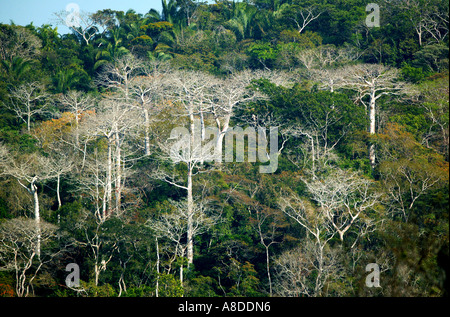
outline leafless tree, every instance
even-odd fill
[[[153,176],[169,183],[179,188],[186,190],[187,198],[187,213],[189,216],[187,224],[187,253],[188,265],[193,263],[193,212],[194,208],[193,189],[193,177],[205,161],[212,161],[214,157],[213,145],[209,142],[205,145],[202,144],[202,134],[204,123],[204,118],[205,112],[210,110],[210,106],[207,101],[210,97],[208,88],[210,84],[208,80],[209,76],[200,72],[194,72],[180,71],[173,74],[172,80],[170,84],[173,101],[177,106],[178,112],[173,116],[181,118],[180,123],[188,127],[181,126],[177,127],[172,130],[168,139],[159,141],[159,146],[162,151],[161,159],[164,161],[170,161],[175,164],[181,163],[186,165],[187,169],[186,181],[177,176],[172,175],[161,169],[155,172]]]
[[[359,228],[364,230],[359,233],[365,235],[366,229],[375,226],[375,219],[371,219],[368,212],[380,203],[381,195],[374,190],[374,184],[371,180],[366,179],[357,173],[348,172],[337,168],[325,177],[311,182],[305,180],[305,183],[312,200],[319,206],[320,210],[325,216],[327,220],[339,236],[340,240],[344,242],[344,234],[353,226],[357,226],[359,221],[365,222],[360,224]],[[353,244],[355,244],[358,237]]]
[[[0,175],[5,176],[10,176],[16,179],[21,186],[29,193],[33,201],[33,213],[36,225],[36,255],[40,257],[40,242],[41,236],[39,232],[41,223],[39,199],[38,192],[38,184],[57,177],[58,173],[66,169],[61,166],[57,167],[52,163],[50,159],[35,153],[26,155],[15,155],[6,149],[5,146],[0,144],[0,148],[4,147],[0,152],[3,152],[3,159],[0,160],[2,164],[0,166]]]
[[[100,102],[96,114],[86,118],[80,131],[82,138],[98,138],[106,140],[106,154],[95,152],[90,154],[86,161],[87,169],[85,174],[81,175],[80,181],[84,183],[84,188],[94,190],[96,199],[102,196],[102,203],[101,212],[99,211],[99,219],[105,220],[114,214],[117,216],[122,213],[122,200],[121,196],[124,188],[124,184],[132,162],[126,158],[132,155],[137,151],[126,141],[133,129],[137,124],[135,112],[133,108],[117,99],[113,94]],[[115,203],[113,200],[113,189],[115,196]],[[99,189],[103,187],[104,191]]]
[[[64,249],[53,251],[48,247],[48,243],[54,238],[56,238],[56,226],[44,221],[37,225],[35,221],[31,219],[21,218],[14,218],[1,223],[0,228],[0,269],[5,270],[11,270],[15,272],[15,281],[16,279],[15,290],[18,297],[25,297],[29,295],[34,280],[44,264],[48,263],[58,255],[64,251]],[[40,252],[41,245],[43,250]]]
[[[75,146],[78,150],[80,148],[79,133],[80,126],[80,122],[83,116],[89,110],[93,109],[95,105],[96,101],[93,97],[84,93],[79,91],[72,90],[64,94],[61,95],[59,101],[65,110],[73,114],[75,119]]]
[[[294,14],[289,14],[289,19],[292,20],[296,24],[298,32],[301,34],[308,24],[315,20],[323,13],[324,13],[324,10],[320,9],[317,5],[309,5],[311,6],[303,7],[295,7],[294,12]],[[287,11],[291,8],[287,7]]]
[[[255,99],[258,95],[253,91],[249,87],[253,79],[257,79],[258,74],[250,71],[241,71],[230,75],[224,79],[215,79],[211,88],[211,93],[214,96],[211,101],[211,111],[219,133],[216,139],[215,149],[216,153],[215,162],[219,163],[222,162],[223,140],[226,133],[230,127],[230,122],[238,106]]]
[[[45,113],[45,108],[48,106],[47,101],[49,94],[46,90],[44,85],[38,82],[32,82],[30,83],[25,83],[11,89],[10,92],[10,100],[11,104],[6,106],[15,113],[17,117],[23,121],[27,126],[27,131],[30,131],[31,125],[31,120],[35,115],[39,115]]]
[[[343,88],[352,89],[357,92],[356,101],[362,103],[369,115],[369,134],[376,134],[376,101],[381,97],[385,95],[398,95],[411,93],[412,88],[405,83],[399,81],[399,73],[398,69],[392,68],[377,64],[358,64],[356,65],[346,66],[339,70],[345,75],[338,87]],[[376,164],[375,159],[375,144],[369,144],[369,160],[373,168]]]
[[[328,221],[325,214],[320,212],[318,214],[313,206],[307,201],[302,199],[294,193],[283,193],[279,200],[280,209],[287,215],[293,219],[306,230],[306,236],[309,241],[310,239],[314,249],[313,255],[315,257],[309,261],[317,261],[316,273],[315,271],[316,277],[313,288],[314,290],[314,295],[319,293],[326,277],[325,266],[326,265],[325,258],[326,249],[330,240],[335,236],[336,232]]]
[[[273,292],[272,279],[271,268],[270,251],[270,247],[278,243],[279,235],[278,230],[282,222],[279,214],[272,210],[268,210],[268,208],[261,208],[257,202],[255,205],[248,209],[255,212],[254,221],[255,222],[254,226],[259,236],[260,242],[264,248],[266,257],[266,269],[269,286],[269,294],[272,298]]]
[[[71,12],[67,10],[54,13],[56,17],[58,24],[67,26],[70,29],[76,34],[80,36],[85,42],[88,46],[90,42],[95,36],[95,35],[100,33],[102,25],[101,25],[100,21],[96,18],[94,14],[81,11],[77,12]],[[103,29],[105,26],[103,24]],[[103,32],[106,30],[104,28]]]
[[[430,42],[442,42],[448,36],[449,28],[449,19],[448,4],[446,5],[444,1],[440,2],[431,0],[411,0],[407,1],[389,1],[389,7],[396,7],[404,11],[411,22],[418,37],[419,46],[424,46],[427,42],[427,35],[429,36]]]
[[[315,281],[308,281],[314,285],[307,288],[303,276],[298,277],[292,272],[284,272],[295,275],[288,278],[296,278],[300,284],[302,292],[309,288],[307,295],[312,296],[319,295],[329,275],[330,268],[327,263],[335,261],[331,253],[329,241],[337,235],[344,242],[344,236],[351,228],[355,235],[350,242],[353,249],[359,240],[375,230],[377,225],[380,220],[370,213],[380,201],[380,195],[374,190],[372,182],[357,174],[338,169],[329,171],[328,175],[322,176],[315,180],[303,179],[310,196],[311,201],[302,198],[293,192],[283,192],[278,201],[280,208],[285,214],[296,221],[305,231],[307,244],[299,263],[290,264],[289,258],[281,261],[281,269],[286,270],[282,266],[297,265],[308,267],[305,263],[313,263]]]
[[[164,108],[163,104],[165,101],[166,88],[170,75],[170,68],[166,62],[153,61],[142,65],[143,74],[134,78],[131,83],[131,93],[134,100],[133,104],[142,112],[144,132],[144,147],[145,155],[150,155],[150,127],[154,117]]]
[[[387,205],[388,211],[394,216],[399,213],[403,216],[403,220],[407,222],[411,211],[418,199],[436,185],[445,181],[440,171],[435,167],[431,166],[426,167],[417,162],[402,159],[394,162],[384,162],[380,167],[380,173],[382,176],[382,182],[388,196]]]
[[[143,63],[132,55],[128,54],[116,60],[112,63],[105,65],[102,71],[96,80],[96,84],[108,88],[108,94],[103,96],[103,98],[99,104],[98,114],[90,119],[90,124],[95,131],[93,135],[102,136],[107,140],[108,147],[107,164],[106,198],[103,202],[103,213],[111,209],[111,205],[107,208],[106,204],[111,204],[112,195],[113,171],[113,163],[115,171],[115,197],[116,201],[115,208],[117,214],[121,214],[122,193],[124,186],[126,153],[123,152],[125,146],[130,138],[131,132],[136,132],[136,129],[139,125],[139,118],[133,97],[133,84],[144,69]]]
[[[191,214],[188,213],[187,202],[186,200],[180,201],[169,201],[172,207],[172,211],[162,213],[158,218],[147,221],[147,225],[154,231],[159,241],[162,239],[167,239],[171,245],[169,252],[172,254],[169,258],[169,265],[167,269],[167,274],[170,273],[173,262],[179,257],[184,258],[185,256],[188,245],[186,239],[188,233],[192,234],[192,238],[205,232],[218,222],[218,217],[213,215],[209,216],[206,214],[207,204],[203,199],[198,199],[194,203],[194,207]],[[180,266],[180,282],[183,283],[183,265]],[[188,226],[189,222],[192,225]]]
[[[14,58],[18,57],[24,59],[22,60],[28,61],[34,58],[39,54],[39,50],[42,46],[41,40],[28,29],[22,26],[11,26],[12,30],[12,34],[5,32],[0,34],[0,59],[6,61],[12,62]]]
[[[420,95],[424,99],[419,101],[419,106],[426,110],[426,115],[431,122],[432,123],[427,134],[425,135],[424,140],[425,146],[430,147],[429,142],[437,139],[441,141],[441,145],[438,149],[448,160],[449,154],[449,89],[445,81],[438,81],[434,83],[426,83],[421,86],[420,91]],[[434,131],[438,129],[438,132]]]
[[[339,260],[339,254],[336,249],[332,249],[327,245],[322,249],[311,240],[306,240],[301,246],[284,252],[275,260],[275,288],[277,296],[284,296],[291,297],[304,296],[315,297],[324,295],[324,288],[327,284],[338,280],[342,275],[343,268]],[[318,273],[315,278],[315,273]]]

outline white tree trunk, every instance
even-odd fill
[[[374,135],[376,132],[376,108],[375,99],[376,101],[375,95],[375,91],[372,91],[370,95],[369,112],[369,122],[370,120],[369,133],[370,135]],[[369,157],[370,163],[373,169],[375,166],[375,145],[370,143],[369,148]]]
[[[156,249],[157,259],[156,264],[157,274],[156,283],[155,296],[158,297],[159,297],[159,286],[160,268],[160,261],[159,250],[158,239],[156,236]]]
[[[60,176],[62,175],[58,174],[57,179],[57,195],[58,205],[58,209],[60,209],[62,204],[61,202],[60,191]]]
[[[30,185],[30,189],[31,189],[30,193],[33,195],[34,213],[36,225],[36,254],[39,259],[40,257],[41,243],[41,239],[40,218],[40,212],[39,201],[38,197],[37,186],[36,186],[33,181]]]
[[[110,206],[112,198],[112,147],[111,140],[108,139],[108,144],[107,165],[107,177],[105,187],[105,198],[103,202],[103,211],[102,220],[105,221],[110,211]]]
[[[150,136],[149,138],[150,123],[148,110],[144,108],[145,126],[145,133],[144,137],[145,145],[145,155],[148,156],[150,155]]]
[[[116,214],[119,215],[121,210],[121,202],[122,182],[122,174],[121,157],[120,138],[119,133],[116,133]]]
[[[187,227],[188,225],[187,232],[187,251],[188,267],[189,269],[189,265],[193,263],[193,216],[194,206],[192,188],[192,168],[190,165],[188,168],[187,192],[187,199],[188,217],[187,222],[188,220]]]

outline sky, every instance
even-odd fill
[[[57,25],[56,19],[54,13],[60,11],[64,11],[69,4],[76,4],[82,12],[95,12],[104,9],[109,9],[121,11],[125,11],[132,9],[139,13],[146,14],[151,8],[161,11],[161,0],[0,0],[0,23],[10,24],[11,19],[16,25],[21,25],[25,26],[31,22],[36,26],[40,26],[44,24],[50,24],[54,26],[58,26],[58,31],[60,34],[69,32],[68,27],[61,25]]]

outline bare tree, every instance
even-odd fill
[[[318,5],[312,5],[305,7],[301,7],[296,5],[292,7],[286,7],[286,11],[288,11],[287,17],[295,23],[297,27],[298,33],[302,33],[306,26],[318,18],[321,14],[325,12],[325,11],[321,9]]]
[[[161,239],[166,239],[173,245],[169,252],[173,254],[169,258],[169,265],[167,269],[167,274],[170,273],[173,262],[179,257],[184,258],[188,246],[186,238],[190,229],[192,236],[192,240],[196,236],[205,232],[215,224],[217,223],[218,218],[214,216],[208,216],[206,213],[207,204],[202,199],[198,199],[194,204],[193,213],[189,215],[186,200],[178,202],[176,201],[170,201],[173,210],[161,214],[158,218],[147,221],[147,225],[154,231],[159,241]],[[183,264],[180,265],[180,282],[183,283]],[[187,223],[191,223],[190,227]]]
[[[11,27],[11,33],[5,32],[0,34],[0,60],[8,61],[11,62],[17,57],[21,58],[26,61],[32,60],[34,58],[39,54],[39,50],[42,46],[41,40],[31,31],[25,27],[15,25]]]
[[[100,135],[106,138],[108,143],[107,186],[107,200],[104,201],[104,212],[106,209],[105,203],[111,201],[113,158],[115,163],[115,192],[116,204],[115,209],[118,214],[120,213],[125,176],[124,172],[125,162],[123,147],[126,143],[126,138],[139,124],[132,93],[133,83],[143,70],[143,63],[132,55],[128,54],[116,60],[112,63],[105,65],[102,71],[96,80],[97,84],[106,88],[110,91],[109,95],[102,99],[100,106],[101,110],[100,115],[96,117],[97,125],[91,121],[97,131],[96,135]]]
[[[44,264],[49,262],[60,253],[64,251],[63,249],[53,252],[47,247],[47,243],[56,237],[56,226],[43,221],[38,225],[32,219],[20,218],[14,218],[1,223],[0,226],[0,264],[0,268],[4,270],[13,270],[15,273],[15,278],[16,282],[15,289],[17,296],[22,297],[28,296],[34,280]],[[41,246],[45,247],[42,253],[40,251]]]
[[[297,279],[301,286],[300,290],[311,297],[319,295],[330,273],[330,260],[333,264],[335,259],[330,248],[330,240],[338,235],[341,241],[344,241],[344,235],[351,229],[354,234],[353,241],[349,241],[352,249],[360,239],[375,230],[378,220],[370,212],[380,200],[380,195],[374,191],[372,182],[355,173],[338,170],[330,171],[329,175],[323,176],[316,180],[303,180],[311,197],[311,201],[302,198],[292,191],[282,193],[278,202],[280,208],[285,214],[293,219],[305,230],[306,238],[306,248],[303,252],[304,259],[300,259],[300,263],[293,264],[308,267],[307,262],[314,264],[308,270],[314,270],[315,281],[309,281],[313,286],[307,287],[304,277],[296,277],[295,273],[286,272],[295,276],[291,277]],[[278,263],[283,271],[291,259],[287,258]]]
[[[131,87],[131,93],[134,98],[136,106],[142,113],[144,120],[143,124],[144,128],[144,147],[145,155],[150,155],[150,127],[152,122],[153,116],[157,115],[160,111],[164,108],[162,104],[165,98],[165,89],[168,79],[170,76],[170,70],[167,64],[163,62],[153,61],[144,65],[143,66],[143,75],[137,76],[132,80]]]
[[[0,166],[0,175],[10,176],[16,179],[21,186],[29,193],[33,201],[33,212],[36,225],[36,245],[36,255],[40,257],[40,242],[41,238],[40,229],[41,218],[38,191],[38,183],[42,183],[56,177],[61,171],[59,168],[57,173],[52,167],[52,162],[47,158],[34,153],[33,154],[18,156],[11,154],[5,147],[0,152],[3,152],[2,164]],[[0,148],[5,146],[0,144]]]
[[[280,215],[274,211],[267,208],[262,208],[257,204],[251,208],[255,210],[255,228],[260,238],[260,242],[265,249],[266,261],[266,269],[269,286],[269,294],[271,298],[273,294],[272,279],[271,269],[270,262],[270,247],[275,244],[279,243],[281,241],[277,241],[279,235],[278,230],[281,223]]]
[[[171,83],[174,101],[179,107],[179,113],[175,115],[183,119],[180,123],[188,125],[186,127],[177,127],[171,131],[169,139],[159,141],[159,145],[162,151],[161,159],[164,161],[170,161],[175,164],[181,163],[186,165],[187,169],[186,181],[178,179],[174,179],[174,176],[161,169],[155,172],[153,176],[187,191],[187,213],[189,216],[187,224],[187,253],[188,265],[193,263],[193,212],[194,208],[193,189],[193,178],[205,161],[212,161],[214,158],[213,145],[210,141],[205,145],[202,144],[202,116],[210,107],[207,102],[209,81],[207,80],[209,76],[199,72],[192,73],[192,72],[181,71],[173,74],[173,80]]]
[[[342,78],[343,74],[340,70],[336,70],[336,67],[339,66],[356,61],[362,56],[363,51],[352,45],[347,44],[342,47],[338,48],[333,45],[321,45],[317,47],[301,50],[295,56],[306,69],[311,72],[314,79],[319,81],[327,85]],[[331,90],[334,85],[330,85]]]
[[[322,249],[310,240],[306,240],[301,246],[284,252],[275,260],[275,289],[278,296],[296,297],[301,296],[307,296],[314,297],[323,295],[325,285],[334,281],[338,281],[342,274],[343,269],[339,259],[339,252],[327,246]],[[316,271],[320,273],[314,279]]]
[[[83,116],[89,110],[93,109],[95,105],[95,99],[89,95],[79,91],[72,90],[64,94],[61,95],[59,100],[65,110],[73,114],[75,118],[75,146],[78,150],[80,148],[79,133],[80,126],[80,122]]]
[[[97,193],[97,190],[104,186],[100,219],[105,220],[113,214],[117,216],[122,213],[122,194],[127,175],[131,170],[132,161],[128,161],[127,157],[135,154],[135,151],[127,141],[134,127],[138,124],[135,112],[131,106],[120,101],[120,97],[116,97],[112,95],[100,102],[96,114],[86,118],[80,131],[82,138],[90,138],[93,136],[106,140],[106,154],[95,152],[90,154],[85,164],[90,164],[88,169],[89,173],[82,175],[82,179],[85,184],[84,188],[90,188]],[[114,194],[115,202],[113,200],[113,190]],[[98,161],[103,159],[103,163]],[[96,193],[95,197],[100,197]]]
[[[306,236],[311,242],[314,247],[314,257],[311,261],[317,261],[316,276],[313,289],[313,295],[318,295],[320,292],[326,278],[325,265],[325,254],[329,241],[335,236],[336,232],[328,221],[324,213],[317,213],[314,207],[308,202],[302,199],[296,193],[283,193],[279,200],[280,209],[287,215],[293,219],[306,230]]]
[[[389,6],[395,6],[405,11],[406,15],[412,23],[418,38],[419,46],[422,46],[427,43],[427,35],[431,42],[441,42],[448,36],[449,28],[449,6],[444,1],[424,0],[411,0],[407,1],[397,1],[389,2]]]
[[[371,219],[368,212],[376,206],[380,201],[381,195],[374,191],[374,183],[358,174],[345,171],[340,169],[336,169],[323,178],[311,182],[304,180],[312,200],[316,202],[320,209],[320,212],[324,213],[327,220],[339,236],[340,240],[344,242],[344,234],[353,226],[357,226],[359,221],[365,222],[359,224],[360,234],[364,235],[369,227],[373,227],[375,223],[375,219]],[[359,237],[359,233],[353,245],[355,244]]]
[[[430,83],[424,83],[420,88],[421,95],[424,99],[419,101],[419,106],[426,110],[426,115],[431,122],[431,125],[428,132],[424,138],[424,142],[427,147],[430,147],[429,143],[437,139],[441,141],[441,145],[437,147],[440,152],[443,153],[448,161],[449,155],[449,89],[446,81],[441,80]]]
[[[102,71],[98,75],[95,81],[97,85],[104,87],[112,91],[118,92],[127,103],[131,97],[131,91],[133,80],[138,76],[142,74],[144,70],[144,63],[140,60],[131,54],[128,54],[116,59],[111,63],[104,65]]]
[[[219,163],[222,162],[223,140],[230,126],[230,122],[238,106],[255,99],[258,95],[253,91],[249,87],[253,79],[257,79],[258,74],[247,71],[241,71],[230,75],[226,78],[222,80],[216,79],[211,82],[213,82],[211,94],[214,94],[211,105],[211,111],[219,133],[216,139],[215,149],[216,153],[215,162]]]
[[[369,115],[369,134],[376,134],[376,101],[381,97],[385,95],[396,95],[405,94],[411,92],[410,86],[398,80],[399,74],[398,69],[392,68],[377,64],[357,64],[359,65],[346,66],[340,70],[345,74],[339,87],[343,88],[352,89],[357,92],[356,100],[362,103]],[[375,168],[375,144],[369,144],[369,158],[371,166]]]
[[[12,88],[10,91],[10,99],[11,105],[5,105],[15,113],[17,117],[23,121],[27,126],[27,130],[29,133],[31,126],[31,120],[35,115],[39,115],[45,113],[45,108],[48,106],[47,101],[49,94],[47,93],[44,85],[38,82],[33,82],[29,83],[24,83],[17,87]]]
[[[94,14],[81,11],[77,12],[73,12],[66,10],[54,13],[57,19],[57,23],[66,26],[83,39],[87,46],[96,34],[100,33],[101,22]],[[106,29],[102,30],[105,31]],[[105,25],[102,26],[105,27]]]
[[[383,162],[380,167],[380,173],[382,177],[382,182],[388,196],[387,205],[388,211],[394,216],[399,213],[403,216],[403,220],[407,222],[412,209],[418,199],[436,185],[445,181],[441,171],[437,168],[426,163],[422,164],[409,160],[401,159],[394,162]]]

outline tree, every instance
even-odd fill
[[[236,108],[245,103],[256,99],[259,95],[253,90],[249,88],[252,80],[257,79],[260,74],[247,71],[242,71],[240,72],[231,74],[227,78],[222,80],[216,79],[211,79],[212,84],[211,88],[211,94],[214,93],[214,97],[211,100],[211,111],[218,130],[215,147],[216,155],[215,162],[218,163],[222,162],[223,140],[230,126],[231,119],[233,118]]]
[[[4,158],[0,160],[0,175],[10,176],[16,179],[21,186],[29,193],[33,201],[33,213],[34,217],[36,234],[35,236],[36,240],[35,244],[37,257],[39,258],[40,254],[41,237],[40,228],[41,221],[39,200],[38,191],[38,183],[43,183],[56,177],[62,171],[58,168],[53,170],[51,161],[47,158],[36,153],[34,153],[27,155],[14,155],[4,148],[1,152]],[[0,148],[5,146],[0,144]]]
[[[283,212],[298,223],[305,231],[306,238],[299,264],[287,254],[287,258],[281,257],[278,264],[281,268],[281,275],[287,274],[289,279],[295,279],[301,286],[300,290],[294,289],[310,296],[318,296],[322,290],[331,272],[337,273],[336,255],[331,246],[331,241],[337,234],[343,246],[347,242],[352,250],[363,237],[375,230],[377,223],[382,217],[374,212],[380,201],[380,195],[374,189],[374,183],[358,174],[343,170],[331,168],[316,180],[303,179],[310,200],[301,197],[292,190],[282,192],[277,203]],[[294,272],[291,267],[296,264],[302,267],[301,272],[313,270],[314,281],[308,280]],[[345,234],[351,231],[352,235],[345,239]],[[313,263],[312,267],[307,263]]]
[[[56,238],[56,226],[43,221],[39,225],[37,230],[37,223],[31,219],[21,218],[14,218],[0,224],[0,264],[2,269],[15,271],[15,290],[18,297],[27,297],[32,289],[32,285],[37,275],[44,265],[48,263],[65,250],[63,248],[56,251],[51,250],[50,243],[52,239]],[[45,247],[41,255],[41,245]]]
[[[373,190],[374,185],[373,181],[364,178],[357,173],[348,172],[340,169],[336,169],[324,177],[310,182],[305,180],[306,187],[313,201],[317,203],[320,211],[324,213],[327,220],[339,236],[340,241],[344,241],[344,235],[353,227],[359,227],[360,232],[356,234],[357,237],[353,243],[352,248],[360,237],[365,235],[368,231],[372,230],[375,223],[375,219],[371,219],[370,212],[375,209],[380,202],[381,195],[377,193]]]
[[[170,161],[174,164],[183,163],[187,168],[187,177],[184,186],[176,181],[173,176],[161,169],[156,172],[154,176],[186,191],[187,195],[187,212],[188,216],[187,227],[187,252],[188,266],[193,263],[193,235],[194,231],[193,222],[194,209],[193,188],[193,177],[205,161],[212,161],[215,157],[211,142],[205,145],[202,144],[202,139],[201,116],[209,106],[206,101],[208,96],[207,86],[210,84],[208,80],[209,76],[199,72],[192,73],[192,72],[181,71],[173,75],[173,81],[170,85],[174,91],[174,102],[179,105],[180,116],[184,118],[184,124],[187,124],[187,128],[183,127],[177,127],[171,131],[169,140],[160,140],[159,145],[162,151],[161,159],[164,161]]]
[[[89,95],[79,91],[72,90],[60,96],[60,102],[65,110],[73,114],[75,119],[75,142],[74,147],[79,148],[80,146],[79,134],[80,126],[80,121],[87,111],[92,109],[95,104],[95,99]]]
[[[98,22],[101,22],[97,15],[90,13],[78,11],[74,8],[75,9],[71,11],[67,10],[55,13],[55,15],[59,24],[64,25],[71,29],[74,33],[81,37],[85,42],[87,47],[96,34],[100,32]]]
[[[373,136],[376,132],[376,101],[381,97],[385,95],[394,95],[405,94],[411,92],[411,87],[402,82],[398,81],[399,73],[397,69],[377,64],[357,64],[359,65],[346,66],[340,70],[345,74],[340,87],[350,89],[356,90],[357,93],[356,100],[362,103],[369,115],[369,127],[368,132]],[[373,169],[376,163],[375,152],[375,144],[369,144],[369,159]]]
[[[325,12],[319,5],[312,4],[312,5],[301,6],[299,5],[294,5],[283,7],[282,9],[286,18],[292,20],[295,24],[297,28],[298,33],[302,33],[302,32],[310,23],[318,18],[321,14]]]
[[[144,128],[144,150],[146,156],[150,155],[150,133],[151,123],[159,112],[164,107],[162,106],[165,96],[165,89],[170,76],[170,71],[166,62],[153,61],[143,67],[144,75],[134,78],[131,85],[131,93],[136,101],[136,107],[142,112],[144,120],[143,124]]]
[[[139,123],[137,119],[136,108],[133,101],[133,97],[132,93],[133,83],[143,69],[143,65],[141,61],[137,59],[132,55],[128,54],[105,66],[96,81],[101,86],[106,87],[109,91],[110,95],[104,98],[101,103],[101,118],[97,116],[96,121],[91,121],[97,131],[96,135],[101,135],[106,138],[108,143],[107,170],[107,200],[104,201],[103,211],[106,212],[106,202],[111,203],[113,148],[114,147],[115,174],[116,204],[115,208],[117,213],[120,214],[124,181],[124,159],[123,147],[126,143],[125,140],[128,135]]]
[[[187,200],[179,201],[169,201],[171,211],[162,213],[157,219],[149,219],[146,224],[155,232],[157,239],[167,239],[173,246],[170,252],[174,255],[169,258],[169,265],[167,269],[167,274],[170,274],[171,268],[174,261],[179,257],[184,258],[188,246],[186,237],[191,233],[193,239],[197,236],[202,234],[217,223],[218,218],[214,216],[208,216],[206,212],[207,208],[206,202],[199,198],[195,203],[191,214],[188,213]],[[180,280],[182,286],[183,284],[183,262],[180,266]],[[159,254],[156,256],[159,258]]]
[[[298,265],[303,266],[302,263],[312,262],[313,266],[314,274],[307,274],[315,277],[308,286],[304,285],[300,289],[296,288],[293,289],[295,296],[299,293],[311,296],[319,296],[329,274],[329,268],[335,267],[333,262],[330,266],[326,255],[329,251],[329,242],[334,236],[336,232],[327,220],[325,214],[321,212],[317,213],[312,205],[308,202],[301,199],[297,194],[291,193],[289,194],[283,193],[279,200],[279,205],[281,210],[303,227],[306,231],[307,242],[309,253],[303,252],[299,262],[299,255],[285,259],[280,259],[277,266],[287,267],[287,272],[283,272],[285,269],[280,270],[282,275],[288,274],[291,275],[287,280],[288,284],[297,286],[299,281],[301,281],[308,271],[307,267],[305,272],[298,268]],[[292,295],[292,291],[287,294],[284,292],[281,294]],[[304,273],[298,277],[300,272]]]
[[[284,251],[275,261],[275,289],[278,296],[294,297],[303,296],[317,297],[323,295],[323,291],[326,285],[339,280],[342,276],[343,267],[339,260],[339,252],[327,246],[322,250],[315,245],[311,240],[308,240],[300,246],[296,248]],[[314,278],[316,272],[321,273]]]
[[[426,151],[414,138],[411,134],[407,132],[400,126],[396,124],[388,124],[379,136],[380,150],[380,163],[379,170],[382,182],[388,196],[388,211],[395,217],[398,213],[402,216],[404,221],[407,222],[418,199],[431,190],[448,181],[448,162],[445,162],[440,155]]]
[[[447,36],[449,31],[449,22],[448,17],[449,7],[447,1],[433,0],[413,0],[411,1],[394,3],[405,11],[407,16],[411,22],[418,37],[419,46],[423,46],[427,39],[426,34],[431,41],[440,42],[444,40]]]
[[[279,229],[283,224],[283,220],[280,213],[277,213],[276,211],[264,206],[257,202],[250,207],[249,206],[249,211],[253,211],[255,214],[253,217],[254,227],[259,236],[260,243],[264,247],[266,259],[266,269],[269,287],[269,296],[272,297],[273,293],[272,280],[270,254],[269,250],[271,246],[279,243],[280,235]],[[260,188],[259,189],[259,185],[256,190],[251,194],[254,196]],[[254,197],[249,198],[254,199]]]
[[[136,117],[136,111],[128,104],[121,101],[122,97],[115,95],[111,95],[101,100],[98,107],[95,115],[88,116],[84,122],[80,135],[83,139],[87,137],[91,142],[105,139],[106,153],[100,147],[88,156],[86,163],[88,165],[88,173],[82,175],[83,189],[94,192],[92,196],[96,202],[101,201],[102,203],[101,210],[98,210],[100,218],[104,221],[113,215],[120,216],[123,212],[122,207],[122,193],[124,189],[124,181],[131,171],[131,167],[134,160],[127,160],[129,156],[134,154],[133,144],[128,139],[132,139],[131,134],[133,130],[139,123]],[[113,191],[115,200],[113,202]],[[99,189],[103,186],[103,190]]]
[[[30,30],[22,26],[10,25],[12,26],[0,25],[0,60],[12,63],[15,59],[19,58],[26,62],[35,59],[39,54],[42,44],[41,40]]]
[[[427,147],[436,139],[440,141],[436,146],[439,152],[443,154],[448,162],[449,156],[449,88],[445,79],[438,79],[434,81],[423,83],[419,88],[423,100],[419,100],[419,106],[426,110],[425,115],[431,124],[429,130],[425,136],[425,143]]]
[[[11,105],[6,105],[9,109],[13,111],[19,119],[20,119],[25,123],[27,127],[27,131],[29,132],[31,128],[31,118],[37,115],[42,115],[45,111],[46,107],[48,106],[47,101],[49,94],[46,90],[44,85],[38,82],[32,82],[30,83],[25,83],[21,85],[10,90],[10,99]]]

